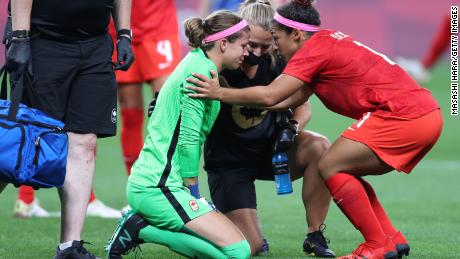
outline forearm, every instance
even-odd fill
[[[186,177],[184,178],[183,179],[184,185],[187,186],[194,185],[198,184],[198,177]]]
[[[177,147],[178,151],[181,174],[183,178],[190,178],[198,176],[199,172],[199,163],[201,155],[201,143],[204,143],[201,139],[201,127],[202,127],[205,110],[205,104],[203,100],[193,99],[184,94],[181,98],[181,117],[179,134]]]
[[[299,101],[297,100],[296,100],[295,96],[290,96],[284,100],[272,106],[267,107],[263,107],[267,110],[277,111],[281,111],[286,110],[290,108],[296,108],[299,104],[298,105]]]
[[[219,99],[223,102],[242,105],[254,107],[267,107],[276,104],[278,100],[267,90],[268,86],[255,86],[253,87],[249,87],[241,89],[231,88],[221,88],[222,93]]]
[[[201,148],[198,144],[192,143],[187,144],[179,144],[178,149],[178,153],[180,160],[180,166],[181,176],[184,178],[193,178],[198,176],[199,172],[199,163],[201,154],[200,149]],[[198,140],[195,141],[198,142]]]
[[[131,0],[115,0],[114,3],[114,10],[112,14],[114,19],[115,25],[117,30],[124,29],[130,29],[131,9]]]
[[[265,108],[268,110],[285,110],[291,108],[293,109],[306,103],[311,95],[312,94],[310,90],[305,87],[298,90],[292,95],[280,102],[275,105],[268,107]]]
[[[183,178],[184,186],[186,186],[189,190],[191,195],[195,197],[196,199],[200,199],[201,197],[199,190],[198,181],[198,177],[194,177],[192,178]]]
[[[305,103],[301,105],[296,107],[293,113],[293,119],[297,121],[299,126],[299,130],[303,130],[308,122],[310,121],[312,113],[311,112],[311,106],[310,102],[305,102]]]
[[[30,20],[33,1],[34,0],[11,0],[11,5],[12,25],[13,31],[18,30],[30,30]]]

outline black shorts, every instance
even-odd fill
[[[248,208],[257,209],[256,192],[254,182],[257,180],[274,180],[271,162],[262,163],[262,162],[250,166],[246,166],[218,168],[206,168],[208,175],[208,182],[212,201],[219,211],[226,213],[237,209]]]
[[[83,134],[93,133],[100,137],[114,136],[116,132],[117,112],[117,91],[112,62],[113,43],[111,37],[107,34],[79,42],[71,43],[66,43],[45,39],[38,36],[31,39],[32,61],[34,77],[33,87],[26,86],[23,101],[31,107],[36,108],[65,123],[65,131]]]

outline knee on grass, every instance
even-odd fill
[[[249,258],[251,254],[251,250],[249,244],[246,239],[238,242],[228,246],[220,248],[220,251],[224,254],[229,258],[241,259],[245,259]]]

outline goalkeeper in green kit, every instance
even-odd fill
[[[148,135],[138,159],[133,166],[127,187],[127,198],[132,210],[124,214],[106,248],[109,258],[119,258],[142,243],[154,243],[164,245],[173,251],[189,258],[248,258],[250,254],[249,244],[236,226],[222,214],[214,211],[204,199],[200,197],[197,180],[202,145],[211,129],[220,109],[220,101],[195,99],[189,97],[190,90],[186,89],[186,78],[195,73],[205,74],[211,78],[210,70],[237,69],[248,54],[246,47],[249,37],[249,28],[246,22],[236,15],[226,11],[220,11],[212,14],[205,19],[192,18],[185,21],[185,29],[190,45],[194,48],[181,62],[165,83],[158,97],[155,108],[148,124]]]

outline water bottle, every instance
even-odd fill
[[[293,192],[288,163],[288,157],[287,153],[283,152],[277,152],[279,153],[275,153],[272,159],[273,170],[274,174],[275,181],[276,191],[278,195],[289,194]]]

